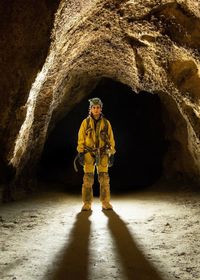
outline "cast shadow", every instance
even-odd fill
[[[88,280],[88,269],[89,247],[89,242],[90,228],[91,222],[89,221],[89,217],[93,211],[84,211],[78,213],[76,217],[76,221],[71,232],[69,237],[69,241],[66,247],[62,251],[62,252],[56,261],[56,266],[55,270],[50,278],[53,280],[79,279],[84,280]]]
[[[123,221],[114,211],[102,210],[102,211],[108,218],[108,226],[114,240],[116,244],[117,249],[121,258],[122,265],[124,269],[124,273],[125,273],[128,279],[133,280],[162,280],[155,268],[149,262],[139,249],[133,239],[128,229]]]

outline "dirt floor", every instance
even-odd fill
[[[9,203],[0,206],[0,280],[17,279],[23,280],[36,279],[79,279],[83,280],[90,279],[108,280],[112,279],[157,280],[169,280],[178,279],[185,280],[196,279],[200,280],[200,220],[200,193],[188,189],[170,192],[171,186],[168,186],[168,191],[158,191],[161,187],[155,186],[142,192],[135,192],[124,195],[112,195],[112,202],[115,211],[102,211],[99,200],[95,198],[92,212],[80,212],[81,206],[81,196],[69,194],[65,192],[43,192],[27,200]]]

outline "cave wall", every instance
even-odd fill
[[[44,61],[48,46],[53,14],[56,8],[52,1],[37,2],[42,6],[44,15],[37,18],[35,14],[36,6],[26,1],[22,1],[24,10],[30,11],[30,16],[35,22],[36,26],[32,26],[32,32],[22,24],[18,31],[24,41],[15,66],[23,65],[19,71],[21,79],[15,77],[8,81],[5,74],[5,83],[13,86],[9,89],[10,95],[5,95],[5,112],[2,132],[6,130],[8,134],[7,159],[17,172],[16,177],[25,180],[27,173],[30,178],[31,170],[34,170],[40,157],[48,133],[60,119],[64,116],[93,89],[102,77],[107,77],[123,83],[131,87],[134,92],[146,91],[158,94],[165,105],[172,119],[178,117],[174,136],[168,137],[173,144],[166,162],[166,174],[175,174],[180,171],[198,180],[200,173],[200,151],[199,142],[200,120],[199,92],[200,78],[199,70],[200,18],[200,3],[196,0],[181,1],[155,0],[136,1],[126,0],[105,0],[101,1],[81,0],[61,1],[55,19],[50,48],[46,61]],[[22,22],[24,15],[18,7],[19,1],[16,1],[16,16],[11,23]],[[28,90],[43,62],[43,67],[32,86],[27,103],[24,102],[28,96]],[[17,41],[15,37],[4,39],[12,45],[9,40],[15,45]],[[44,47],[38,59],[33,59],[36,53],[42,50],[40,46]],[[14,59],[10,59],[6,65],[12,65]],[[47,19],[45,24],[39,20],[43,17]],[[13,73],[10,69],[9,77]],[[36,37],[37,41],[31,39]],[[34,60],[33,67],[31,61]]]
[[[60,0],[38,0],[34,1],[26,0],[2,0],[0,4],[0,69],[1,75],[0,79],[1,91],[0,129],[0,143],[3,148],[0,152],[0,181],[6,181],[12,174],[12,168],[8,168],[9,155],[12,151],[14,147],[16,137],[23,122],[26,115],[26,102],[32,85],[38,72],[42,67],[45,61],[48,51],[50,43],[51,32],[54,20],[54,15]]]

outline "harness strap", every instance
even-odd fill
[[[102,118],[104,122],[104,127],[102,131],[108,135],[108,120],[104,117],[102,117]],[[89,115],[86,119],[86,133],[90,128],[91,130],[90,119],[91,118]]]

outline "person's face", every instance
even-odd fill
[[[98,118],[100,116],[102,109],[100,105],[93,105],[91,108],[91,112],[95,118]]]

